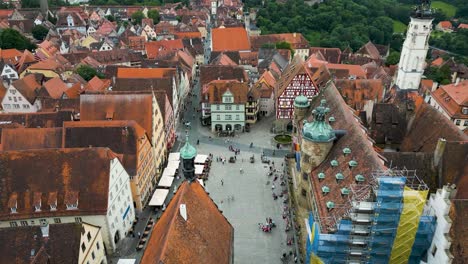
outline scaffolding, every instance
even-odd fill
[[[320,258],[324,263],[370,263],[374,264],[383,263],[419,263],[430,245],[435,228],[435,221],[434,217],[423,215],[423,207],[428,190],[427,185],[418,178],[415,170],[392,170],[374,171],[367,185],[359,184],[351,185],[349,205],[343,205],[332,219],[319,219],[320,225],[336,223],[335,229],[327,230],[328,234],[318,234],[314,236],[316,241],[311,253],[307,255],[309,260],[311,256]]]

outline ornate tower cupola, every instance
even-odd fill
[[[192,181],[196,178],[195,175],[195,166],[194,161],[197,154],[197,152],[196,148],[192,146],[189,142],[189,139],[187,134],[185,145],[181,148],[180,153],[180,157],[182,158],[182,162],[183,168],[182,168],[184,176],[188,181]]]
[[[304,173],[310,173],[312,169],[313,169],[323,162],[326,157],[333,146],[333,142],[336,138],[335,132],[329,123],[326,117],[330,110],[326,105],[326,100],[322,98],[321,104],[312,111],[314,119],[311,123],[304,120],[302,131],[301,158],[301,167]]]
[[[404,42],[398,67],[398,73],[396,81],[396,85],[401,89],[406,90],[411,90],[418,89],[420,84],[421,78],[424,71],[424,65],[429,46],[428,44],[431,31],[433,18],[430,6],[430,0],[421,0],[420,4],[415,8],[411,15],[411,20],[408,26],[406,37]]]

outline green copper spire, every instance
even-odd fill
[[[294,101],[294,106],[300,108],[308,108],[310,105],[309,101],[307,97],[303,95],[300,95],[296,97]]]
[[[320,106],[316,107],[312,112],[314,116],[314,120],[308,124],[305,120],[302,131],[304,138],[311,141],[316,142],[328,142],[332,141],[336,138],[333,129],[325,119],[326,114],[328,114],[330,110],[326,105],[326,100],[322,98]]]
[[[189,138],[187,134],[186,136],[186,140],[185,145],[181,148],[180,153],[180,155],[182,159],[192,159],[196,157],[197,153],[197,152],[196,148],[192,146],[189,142]]]

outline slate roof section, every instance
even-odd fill
[[[84,121],[99,120],[108,120],[110,116],[114,120],[135,120],[147,132],[150,139],[157,135],[152,135],[153,130],[152,125],[153,110],[152,99],[153,99],[151,94],[82,94],[80,102],[80,120]]]
[[[216,28],[212,29],[212,51],[250,51],[251,47],[250,41],[246,30],[242,27],[233,27],[229,28]]]
[[[0,220],[4,221],[35,218],[68,216],[73,215],[105,215],[107,211],[110,167],[110,161],[117,156],[107,148],[87,148],[83,149],[49,149],[0,152],[0,178],[3,183],[0,187],[0,193],[4,194],[0,198]],[[35,212],[33,197],[34,193],[39,193],[41,200],[41,211]],[[76,198],[78,202],[78,208],[73,210],[67,210],[66,203],[74,203]],[[55,201],[50,201],[50,196],[56,197],[57,206],[55,211],[50,211],[50,204]],[[17,212],[12,214],[10,208],[12,204],[17,204]]]
[[[405,136],[407,127],[407,123],[404,115],[400,114],[399,108],[396,104],[386,103],[378,103],[374,105],[372,112],[371,131],[371,135],[377,144],[384,144],[388,143],[397,144],[401,144]]]
[[[85,231],[81,224],[75,223],[69,223],[65,224],[55,224],[49,225],[49,236],[44,238],[40,226],[33,226],[9,228],[4,228],[0,229],[0,244],[3,244],[0,248],[0,253],[5,264],[6,263],[27,264],[34,263],[78,263],[79,259],[81,234]],[[31,251],[34,250],[35,257],[31,259]]]
[[[23,150],[35,149],[56,148],[61,148],[62,140],[62,128],[17,128],[13,129],[1,129],[0,144],[0,151]]]
[[[123,120],[109,121],[90,121],[68,122],[64,122],[63,131],[63,148],[85,148],[90,146],[95,147],[106,147],[110,149],[115,153],[122,156],[122,164],[131,177],[132,176],[136,175],[138,165],[138,161],[137,157],[138,153],[140,140],[142,137],[146,137],[146,131],[133,120]]]
[[[334,217],[339,220],[350,207],[349,200],[346,195],[342,196],[340,190],[345,187],[348,188],[352,184],[356,184],[355,179],[356,174],[360,174],[364,176],[366,180],[361,184],[369,184],[371,177],[371,173],[376,170],[385,170],[384,159],[380,157],[374,149],[373,143],[368,136],[364,127],[357,116],[353,115],[353,111],[344,101],[338,91],[333,82],[327,82],[327,84],[320,89],[321,92],[311,101],[311,110],[319,106],[322,99],[326,99],[330,111],[328,116],[333,116],[336,120],[330,125],[336,130],[347,130],[346,134],[335,142],[329,153],[323,162],[311,172],[312,189],[316,198],[318,213],[322,221],[322,231],[327,232],[334,224],[329,217]],[[340,206],[331,210],[327,210],[326,204],[329,200]],[[330,193],[324,195],[322,192],[322,186],[330,186]],[[355,160],[359,164],[351,169],[348,164],[350,160]],[[334,175],[341,173],[345,178],[337,182]],[[351,148],[351,154],[343,155],[343,148]],[[319,181],[318,176],[319,173],[325,173],[325,178]],[[338,161],[338,166],[331,166],[332,159]]]
[[[196,181],[190,183],[185,181],[180,187],[163,214],[154,227],[141,261],[142,264],[186,264],[193,263],[216,264],[224,263],[228,264],[233,263],[233,248],[234,230],[232,226],[219,210],[217,206],[212,200],[200,184]],[[187,220],[184,220],[179,211],[182,204],[186,206]]]

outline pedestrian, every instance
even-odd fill
[[[222,187],[224,183],[222,179],[221,182]]]
[[[138,232],[138,238],[141,238],[141,234],[142,233]]]
[[[237,158],[236,154],[234,157],[236,161],[237,160],[236,156]]]
[[[273,184],[271,188],[272,188],[273,191],[275,189],[275,185]]]

